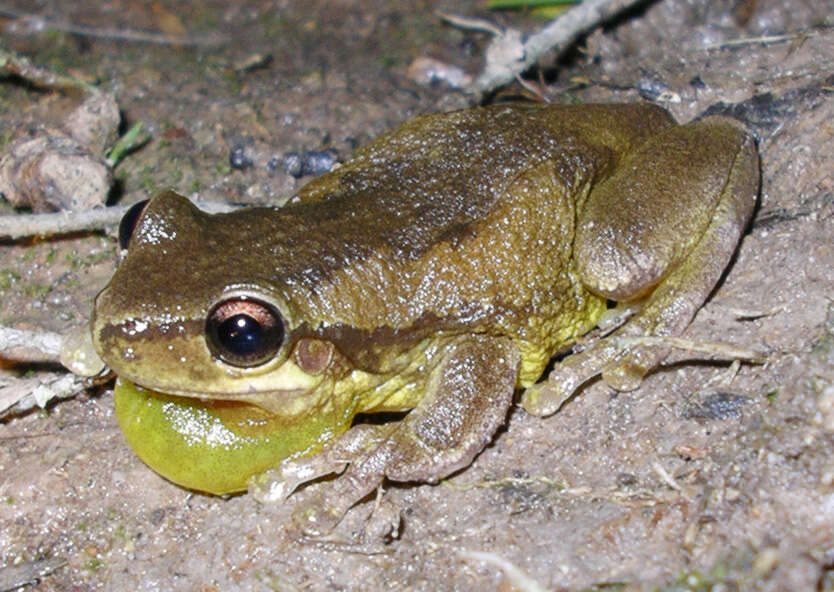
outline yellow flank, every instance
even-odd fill
[[[587,292],[584,296],[584,308],[571,317],[531,317],[528,321],[529,333],[538,337],[538,340],[521,340],[517,341],[521,354],[521,365],[519,371],[517,386],[521,388],[527,388],[539,380],[554,353],[573,342],[576,338],[593,328],[600,317],[606,310],[606,301]]]

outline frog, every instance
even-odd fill
[[[436,483],[471,464],[504,424],[516,399],[529,414],[548,417],[597,376],[617,391],[631,391],[670,354],[664,343],[621,338],[679,336],[724,274],[755,207],[759,185],[758,154],[754,137],[736,120],[714,115],[680,125],[666,109],[652,104],[551,105],[506,103],[416,117],[359,149],[352,158],[301,187],[283,207],[261,206],[209,215],[174,191],[164,191],[125,216],[120,232],[124,255],[112,278],[96,298],[90,327],[94,349],[118,377],[114,404],[122,432],[141,459],[166,478],[186,488],[221,496],[253,488],[264,501],[283,502],[300,486],[331,474],[295,510],[295,519],[308,534],[332,531],[349,509],[388,482]],[[635,312],[616,329],[571,353],[571,346],[594,327],[614,304]],[[554,354],[565,352],[546,374]]]

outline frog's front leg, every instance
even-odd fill
[[[641,310],[613,335],[618,336],[670,336],[682,332],[718,282],[733,253],[753,211],[759,184],[758,156],[753,139],[735,120],[713,116],[693,123],[664,130],[625,158],[614,173],[591,192],[579,213],[574,255],[581,280],[590,290],[609,299],[624,302],[643,300]],[[585,381],[601,373],[606,383],[618,390],[636,389],[645,374],[663,360],[669,350],[655,346],[619,347],[610,336],[557,364],[545,383],[532,386],[521,401],[527,411],[537,415],[551,414]]]
[[[286,496],[298,484],[341,469],[349,463],[347,470],[310,502],[296,510],[294,519],[307,534],[320,534],[331,530],[351,506],[378,487],[385,478],[397,481],[420,481],[435,482],[468,464],[491,440],[495,431],[505,421],[516,383],[520,356],[518,349],[509,339],[477,335],[457,337],[445,347],[442,357],[429,376],[424,397],[400,422],[378,426],[360,425],[354,427],[320,454],[310,458],[285,464],[272,474],[282,495]]]

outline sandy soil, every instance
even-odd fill
[[[515,408],[505,428],[471,466],[438,485],[390,486],[384,500],[402,514],[400,536],[387,543],[366,543],[360,536],[374,503],[359,504],[327,540],[294,540],[284,527],[295,504],[318,486],[309,488],[278,508],[261,506],[248,494],[223,500],[189,493],[155,476],[126,447],[115,421],[110,392],[86,393],[41,411],[5,419],[0,425],[0,580],[25,563],[56,569],[33,586],[39,590],[512,590],[520,586],[494,565],[464,557],[464,551],[487,552],[510,562],[547,590],[834,590],[834,232],[834,32],[827,0],[739,0],[711,2],[668,0],[649,4],[585,38],[556,71],[548,62],[546,95],[553,101],[656,101],[663,90],[681,100],[664,104],[683,122],[707,111],[733,114],[759,136],[763,181],[759,207],[730,270],[685,335],[690,339],[728,342],[767,350],[767,364],[730,369],[727,365],[675,362],[650,375],[638,391],[622,395],[593,382],[554,416],[541,420]],[[464,98],[443,84],[422,87],[406,75],[412,59],[429,56],[477,73],[487,38],[440,24],[433,9],[486,17],[530,31],[538,22],[529,15],[487,14],[476,2],[290,2],[78,2],[22,1],[2,3],[56,21],[103,29],[184,30],[199,40],[222,34],[222,45],[174,47],[36,29],[37,21],[4,20],[3,44],[45,66],[97,80],[116,94],[126,123],[145,121],[153,139],[117,167],[119,202],[140,200],[165,187],[210,198],[252,203],[280,203],[302,182],[274,165],[291,152],[333,149],[344,159],[358,145],[413,115],[460,105]],[[116,266],[113,233],[0,243],[0,324],[65,332],[88,317],[92,299]],[[16,129],[47,118],[61,98],[9,79],[0,81],[0,144],[6,144]],[[253,166],[236,170],[229,165],[232,151],[248,154]],[[27,369],[3,363],[3,380],[24,376]]]

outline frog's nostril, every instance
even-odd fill
[[[260,365],[272,359],[280,350],[284,340],[284,323],[279,312],[270,304],[244,297],[236,297],[221,302],[213,308],[208,317],[206,328],[207,341],[213,354],[225,363],[239,367],[252,367]]]
[[[150,200],[143,200],[135,204],[125,213],[120,222],[119,227],[119,242],[121,250],[126,250],[139,220],[147,205]]]

